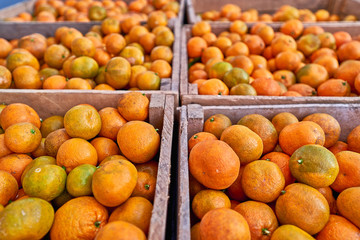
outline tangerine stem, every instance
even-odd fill
[[[271,232],[267,229],[266,228],[262,228],[262,234],[265,235],[269,235]]]

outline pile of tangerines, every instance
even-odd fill
[[[142,26],[136,18],[128,18],[121,22],[112,18],[108,18],[103,21],[101,26],[97,25],[91,28],[89,32],[84,35],[75,28],[61,27],[56,30],[54,37],[45,38],[43,35],[35,33],[9,42],[4,39],[0,38],[0,88],[37,89],[80,89],[111,90],[119,89],[144,90],[160,90],[161,78],[170,78],[172,71],[171,63],[173,57],[172,46],[174,39],[174,34],[167,25],[167,18],[163,12],[152,12],[146,26]]]
[[[205,12],[201,14],[202,20],[213,21],[232,21],[241,20],[247,22],[255,22],[259,21],[268,22],[281,22],[293,19],[297,19],[303,22],[331,21],[355,21],[357,20],[356,16],[352,15],[348,15],[341,19],[339,15],[335,14],[330,14],[328,10],[322,9],[317,10],[314,14],[310,9],[298,9],[290,5],[283,5],[272,15],[266,13],[261,15],[256,9],[251,9],[242,12],[240,6],[233,4],[227,4],[222,7],[220,11],[214,10]]]
[[[115,235],[125,236],[129,239],[146,239],[149,228],[154,199],[158,165],[155,160],[160,144],[160,137],[157,131],[151,124],[147,123],[149,107],[149,99],[137,91],[120,96],[117,108],[107,107],[98,111],[91,105],[81,104],[69,109],[64,116],[52,116],[42,121],[34,109],[27,105],[18,103],[1,106],[0,122],[3,132],[0,136],[0,239],[41,239],[48,233],[52,239],[110,239]]]
[[[30,21],[46,22],[67,21],[87,22],[92,21],[99,21],[103,20],[107,17],[111,17],[121,21],[128,17],[132,17],[142,21],[147,21],[149,14],[155,11],[162,11],[169,19],[177,17],[180,7],[179,3],[174,0],[137,0],[133,1],[128,4],[124,1],[118,0],[105,0],[101,1],[93,0],[37,0],[34,5],[33,15],[27,12],[23,12],[14,17],[6,18],[5,21],[27,22]]]
[[[315,113],[307,116],[301,121],[290,112],[283,112],[274,116],[271,121],[259,114],[244,115],[234,126],[228,117],[222,114],[213,115],[205,121],[202,132],[197,133],[188,140],[189,154],[191,212],[192,218],[191,239],[269,239],[273,240],[296,239],[316,239],[320,240],[349,239],[360,239],[360,125],[353,129],[347,137],[347,143],[339,141],[341,130],[339,122],[329,114]]]
[[[192,36],[187,43],[187,51],[189,59],[189,83],[197,84],[199,95],[256,95],[279,96],[357,96],[360,92],[360,43],[357,38],[353,38],[349,33],[342,31],[333,33],[327,32],[320,26],[311,26],[305,27],[301,21],[294,19],[285,22],[281,26],[279,32],[275,32],[271,26],[259,22],[250,28],[242,21],[238,20],[230,24],[229,30],[221,33],[217,36],[212,32],[211,25],[205,21],[194,24],[192,28]]]

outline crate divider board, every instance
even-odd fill
[[[273,104],[318,103],[360,103],[360,97],[321,97],[317,96],[309,97],[297,97],[275,96],[248,96],[230,95],[226,96],[204,95],[199,95],[196,83],[191,85],[188,81],[188,65],[187,42],[191,37],[191,29],[193,25],[188,24],[183,26],[181,36],[181,53],[180,76],[180,96],[182,105],[195,104],[199,104],[204,106],[219,105],[240,105],[267,104]],[[360,22],[344,23],[337,22],[335,23],[304,23],[304,27],[315,25],[323,27],[325,31],[331,32],[344,31],[349,33],[353,36],[360,35]],[[231,24],[230,22],[211,22],[212,32],[218,35],[222,32],[228,30]],[[273,23],[269,24],[275,31],[279,30],[282,23]],[[249,29],[256,23],[247,23]]]
[[[161,143],[160,152],[159,163],[158,167],[159,169],[157,177],[155,198],[154,201],[152,215],[150,223],[149,235],[149,239],[159,240],[161,239],[165,239],[166,222],[167,212],[167,208],[169,197],[169,193],[170,179],[172,139],[173,135],[174,115],[174,100],[173,96],[166,96],[164,117],[163,120],[163,125],[161,137]]]
[[[34,5],[37,0],[24,0],[24,1],[11,5],[2,9],[0,9],[0,19],[11,17],[13,17],[21,13],[22,12],[27,12],[32,13]]]
[[[166,231],[167,205],[168,205],[170,177],[171,156],[174,116],[174,96],[161,94],[145,93],[150,100],[149,107],[149,123],[158,128],[161,135],[161,139],[159,155],[158,172],[156,184],[155,196],[150,224],[148,240],[164,240]],[[74,91],[67,92],[59,91],[50,93],[46,92],[35,94],[32,92],[16,91],[10,90],[5,92],[0,93],[0,103],[10,104],[13,103],[23,103],[32,107],[39,115],[42,119],[55,115],[59,115],[63,116],[70,108],[79,104],[90,104],[99,110],[105,107],[117,107],[119,96],[125,94],[120,92],[102,93],[87,92],[79,94]]]
[[[191,136],[198,132],[203,131],[203,124],[206,119],[215,114],[224,114],[230,118],[233,124],[236,124],[238,120],[244,116],[250,114],[260,114],[271,120],[277,114],[283,112],[288,112],[293,113],[300,121],[306,116],[315,113],[328,113],[338,120],[341,127],[341,131],[340,140],[345,141],[351,130],[360,125],[360,104],[307,104],[285,105],[231,106],[201,106],[197,104],[192,104],[179,108],[180,112],[178,164],[178,212],[177,219],[178,223],[177,236],[177,240],[186,240],[190,239],[190,214],[191,208],[190,204],[189,187],[188,146],[188,141]]]
[[[360,13],[358,10],[360,6],[360,2],[357,0],[290,0],[274,0],[270,1],[266,0],[254,0],[250,1],[242,0],[224,0],[220,1],[216,0],[187,0],[186,4],[186,8],[187,18],[188,23],[193,23],[197,22],[201,20],[200,14],[207,11],[215,10],[220,11],[221,7],[227,4],[236,4],[244,11],[251,9],[257,9],[260,14],[267,13],[272,14],[276,12],[282,5],[290,5],[300,9],[304,8],[309,9],[314,12],[320,9],[324,9],[328,10],[332,14],[337,14],[341,17],[352,14],[355,15],[360,20]]]

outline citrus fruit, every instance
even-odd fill
[[[214,209],[208,212],[202,219],[200,223],[200,235],[202,240],[219,239],[239,239],[250,240],[251,238],[249,226],[245,219],[242,215],[235,211],[230,209],[224,208],[220,208],[218,209]]]
[[[289,155],[292,155],[296,150],[302,146],[309,144],[317,144],[323,146],[325,142],[325,136],[324,132],[321,127],[317,124],[313,122],[307,121],[303,121],[301,122],[295,123],[288,125],[280,132],[279,137],[279,143],[283,151]]]
[[[140,229],[146,234],[148,233],[153,206],[147,199],[140,197],[130,197],[127,201],[122,204],[113,211],[109,218],[109,222],[120,221],[124,221],[133,224]]]
[[[73,169],[68,175],[68,176],[66,180],[66,186],[67,192],[71,195],[75,197],[90,195],[92,194],[91,184],[92,182],[92,177],[95,171],[96,171],[96,167],[92,165],[88,164],[83,164]]]
[[[330,240],[351,239],[355,239],[359,237],[360,235],[360,230],[353,224],[345,218],[341,216],[334,215],[330,215],[329,221],[326,225],[317,236],[317,240]]]
[[[131,66],[129,62],[125,59],[121,57],[115,57],[110,60],[107,64],[105,70],[105,74],[106,82],[111,86],[117,89],[121,89],[125,87],[128,83],[130,81],[131,71]]]
[[[111,239],[109,238],[116,240],[145,240],[146,238],[145,234],[141,230],[141,229],[130,223],[123,221],[115,221],[109,223],[102,228],[100,230],[97,235],[96,234],[95,240],[102,240]]]
[[[93,175],[92,182],[92,191],[94,196],[102,205],[112,207],[120,205],[128,199],[133,191],[136,185],[137,179],[137,171],[134,165],[130,161],[124,160],[113,160],[108,162],[107,162],[98,169],[97,169]]]
[[[358,200],[360,196],[360,187],[351,187],[341,192],[337,199],[337,206],[339,211],[341,215],[350,221],[359,228],[360,226],[360,213],[359,202]]]
[[[156,177],[153,176],[146,172],[140,172],[138,169],[138,176],[137,183],[133,192],[131,196],[134,197],[141,197],[145,198],[150,201],[154,201],[155,192],[156,184]]]
[[[142,121],[146,120],[148,118],[149,100],[147,97],[142,94],[138,92],[131,92],[121,95],[118,101],[117,108],[122,117],[129,121],[137,120]]]
[[[237,205],[234,210],[240,213],[245,219],[248,223],[252,238],[253,239],[271,238],[272,234],[278,227],[278,222],[276,216],[274,212],[267,204],[259,202],[253,201],[247,201]]]
[[[289,167],[292,175],[296,178],[298,182],[304,183],[311,186],[315,188],[326,187],[331,185],[335,180],[339,172],[339,167],[338,162],[333,154],[323,146],[315,145],[309,144],[311,145],[305,145],[297,149],[292,155],[289,161]]]
[[[19,186],[18,185],[16,179],[9,173],[5,171],[1,170],[0,171],[0,179],[2,183],[2,184],[0,187],[0,204],[4,206],[8,204],[10,200],[11,200],[15,199],[16,195],[17,195]]]
[[[231,147],[223,141],[215,140],[210,140],[201,142],[194,146],[190,153],[189,160],[189,168],[190,172],[200,183],[209,188],[216,189],[224,189],[230,186],[236,179],[239,173],[240,166],[240,162],[238,157]]]
[[[28,153],[32,152],[37,149],[40,144],[42,138],[40,130],[36,126],[31,123],[27,122],[22,122],[20,123],[16,123],[7,128],[4,135],[5,141],[6,146],[12,151],[16,153]]]
[[[311,235],[299,228],[293,225],[286,224],[281,226],[275,230],[271,238],[271,239],[276,240],[316,240]]]
[[[277,217],[279,221],[282,225],[289,224],[295,225],[311,235],[320,232],[329,220],[330,212],[328,203],[324,196],[318,191],[316,189],[301,183],[295,183],[288,185],[277,200],[275,208]]]
[[[341,192],[347,188],[360,186],[359,175],[360,177],[360,169],[358,163],[359,165],[360,159],[360,154],[355,152],[349,151],[341,151],[335,155],[337,161],[339,166],[339,173],[331,187],[333,189],[337,192]]]
[[[67,174],[73,169],[78,166],[84,164],[90,164],[96,166],[98,161],[98,158],[96,150],[89,142],[83,139],[79,138],[72,138],[62,143],[58,150],[56,157],[56,164],[62,167],[65,167]]]
[[[231,205],[230,200],[226,195],[226,194],[220,191],[212,190],[208,189],[210,190],[203,190],[197,193],[193,199],[192,202],[192,210],[195,215],[200,219],[208,212],[213,209],[218,208],[230,208]]]
[[[47,234],[51,227],[54,220],[54,210],[50,203],[46,201],[39,198],[29,198],[25,199],[19,200],[8,205],[0,214],[0,224],[1,228],[0,237],[2,239],[14,240],[19,239],[41,239]]]
[[[220,139],[229,145],[237,155],[242,165],[244,165],[255,160],[257,160],[261,157],[263,150],[263,143],[260,137],[254,132],[245,126],[239,125],[234,125],[225,129],[222,133]]]
[[[55,216],[54,222],[51,229],[50,234],[51,239],[55,240],[68,239],[93,239],[96,235],[99,230],[106,225],[108,218],[108,212],[106,208],[100,204],[92,197],[84,196],[86,197],[81,197],[75,198],[67,202],[61,207],[56,211]],[[65,227],[69,230],[63,231]]]
[[[90,139],[96,136],[100,132],[101,128],[101,118],[98,112],[93,106],[81,104],[73,107],[67,111],[64,117],[64,126],[66,130],[70,137],[75,137],[82,138],[86,140]]]
[[[24,190],[27,195],[31,197],[36,197],[41,198],[47,201],[51,201],[58,196],[64,191],[66,182],[66,173],[64,169],[56,165],[39,165],[41,166],[34,167],[28,170],[24,176],[22,182]]]
[[[143,163],[148,161],[152,159],[156,155],[159,150],[160,144],[160,136],[152,125],[148,123],[140,121],[130,121],[123,125],[120,129],[117,136],[117,142],[121,151],[125,157],[132,161],[136,163]]]
[[[272,123],[266,118],[261,115],[257,114],[251,114],[245,116],[238,121],[237,125],[242,125],[247,127],[254,132],[262,139],[263,145],[263,152],[264,154],[272,151],[275,147],[278,141],[278,135],[276,130]]]
[[[242,176],[241,184],[245,194],[250,198],[254,200],[266,203],[272,202],[278,198],[285,185],[285,179],[280,169],[277,164],[268,161],[262,160],[258,160],[250,163],[245,166]]]

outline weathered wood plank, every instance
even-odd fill
[[[148,238],[154,240],[161,240],[165,239],[167,208],[169,196],[169,191],[171,167],[171,159],[172,139],[173,135],[174,113],[174,96],[166,96],[165,109],[163,120],[163,125],[161,137],[161,142],[159,162],[155,196],[150,224],[149,234]]]

